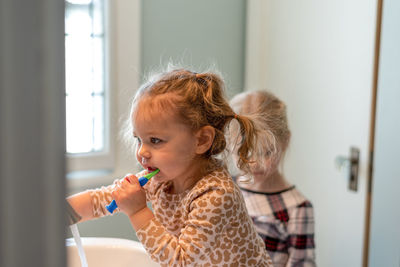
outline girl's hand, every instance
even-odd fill
[[[115,186],[115,190],[112,192],[112,196],[116,202],[120,210],[126,214],[129,217],[146,207],[147,207],[146,202],[146,195],[144,189],[140,185],[136,176],[132,174],[128,174],[121,180],[117,182]]]

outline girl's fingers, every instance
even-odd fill
[[[125,180],[131,184],[136,184],[138,183],[138,179],[135,175],[131,174],[127,175],[126,176],[124,179]]]
[[[122,183],[118,180],[114,182],[113,187],[114,185],[114,190],[116,190],[120,188],[121,184]]]
[[[120,179],[114,181],[114,191],[118,191],[122,189],[128,189],[126,188],[130,185],[134,185],[138,184],[138,182],[136,176],[132,174],[127,174],[124,178]]]

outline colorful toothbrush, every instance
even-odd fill
[[[143,186],[155,175],[159,172],[159,169],[156,169],[156,170],[143,176],[138,179],[140,185]],[[109,205],[106,206],[106,209],[111,213],[118,207],[116,201],[114,200],[111,201]]]

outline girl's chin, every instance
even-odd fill
[[[155,177],[153,178],[156,183],[165,183],[169,181],[169,180],[162,176],[158,177]]]
[[[158,182],[161,182],[165,180],[165,177],[161,174],[159,173],[157,174],[152,178]]]

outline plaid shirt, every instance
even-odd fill
[[[259,234],[263,239],[275,267],[286,266],[315,266],[314,221],[313,207],[309,201],[294,187],[275,193],[263,193],[241,188],[246,204],[246,206]]]

